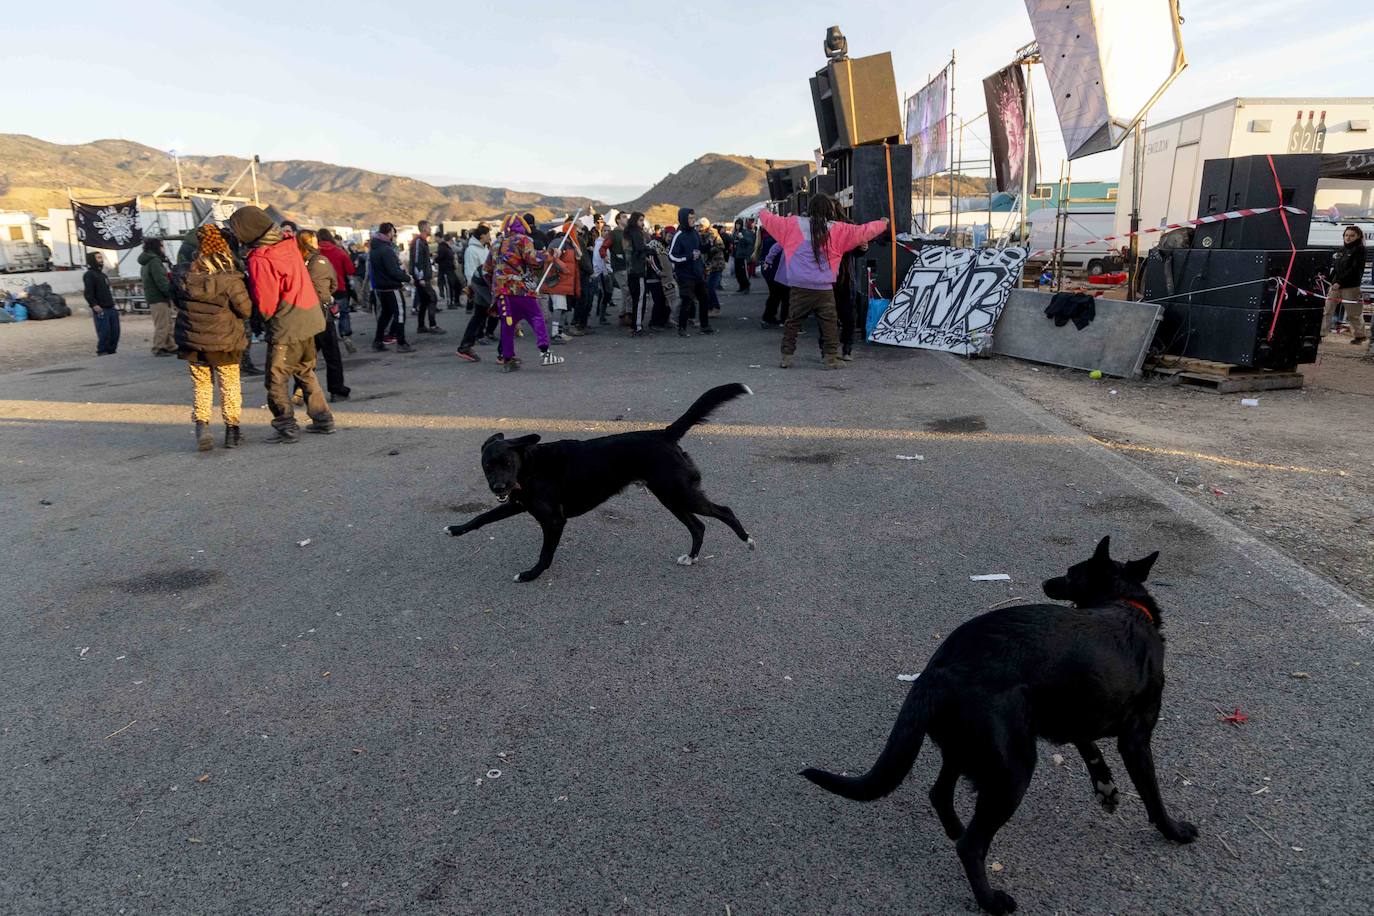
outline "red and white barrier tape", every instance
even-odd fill
[[[1286,286],[1297,294],[1315,297],[1328,301],[1333,288],[1329,282],[1319,278],[1319,285],[1324,288],[1319,291],[1307,290],[1281,277],[1272,278],[1279,283]],[[1336,302],[1349,305],[1364,305],[1364,299],[1347,299],[1341,298]]]
[[[1090,241],[1048,249],[1042,249],[1033,252],[1027,257],[1031,258],[1061,250],[1130,239],[1133,235],[1147,235],[1171,231],[1176,229],[1208,224],[1280,211],[1284,211],[1298,215],[1306,215],[1306,211],[1289,206],[1276,206],[1263,208],[1243,209],[1156,227],[1145,228],[1133,233],[1104,237]]]

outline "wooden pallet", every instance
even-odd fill
[[[1293,368],[1283,369],[1256,369],[1213,361],[1164,355],[1146,368],[1154,374],[1174,378],[1178,384],[1209,389],[1220,394],[1273,390],[1298,389],[1304,386],[1304,376]]]

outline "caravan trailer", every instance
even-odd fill
[[[1144,138],[1140,226],[1148,229],[1197,217],[1203,163],[1208,160],[1254,155],[1312,152],[1337,153],[1374,148],[1374,98],[1233,98],[1202,110],[1147,126]],[[1335,209],[1351,218],[1374,215],[1374,186],[1369,182],[1323,179],[1318,186],[1316,211]],[[1115,235],[1128,233],[1132,206],[1134,143],[1128,139],[1123,145]],[[1158,233],[1141,236],[1142,254],[1159,241]]]

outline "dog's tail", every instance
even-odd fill
[[[848,799],[859,801],[872,801],[888,795],[903,781],[910,771],[917,757],[925,736],[927,716],[926,692],[918,682],[909,692],[886,744],[878,759],[868,772],[858,777],[845,776],[813,768],[802,771],[801,775],[822,788]]]
[[[754,394],[748,386],[741,383],[732,383],[710,389],[694,402],[684,414],[664,430],[670,441],[677,442],[693,427],[703,422],[720,406],[740,396]]]

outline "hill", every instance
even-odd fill
[[[692,207],[699,216],[722,222],[732,219],[741,209],[768,197],[766,178],[767,165],[765,160],[752,157],[708,153],[667,176],[635,200],[618,205],[619,209],[644,212],[650,223],[673,224],[677,219],[677,209],[682,206]],[[779,168],[799,164],[801,160],[775,160],[774,166]]]
[[[433,220],[494,218],[518,210],[545,220],[593,203],[589,198],[553,196],[472,185],[436,186],[414,179],[314,161],[284,160],[259,164],[258,183],[261,200],[304,222],[369,226],[385,220],[410,224],[422,218]],[[102,140],[76,145],[55,144],[24,135],[0,134],[0,208],[43,212],[48,207],[66,207],[68,186],[78,195],[147,194],[164,181],[176,186],[176,166],[166,152],[125,140]],[[226,187],[245,169],[249,160],[226,156],[186,156],[180,160],[182,179],[187,186]],[[252,190],[246,178],[235,191],[246,196]]]
[[[689,206],[714,221],[727,221],[744,208],[768,197],[766,178],[767,165],[765,160],[752,157],[717,154],[706,154],[664,178],[644,194],[632,201],[618,205],[619,209],[645,212],[650,223],[675,223],[679,206]],[[956,190],[961,197],[987,197],[993,184],[991,179],[978,176],[958,175]],[[918,196],[927,192],[932,198],[949,197],[949,176],[943,176],[913,182],[912,193]],[[774,167],[785,167],[800,164],[801,160],[774,160]]]

